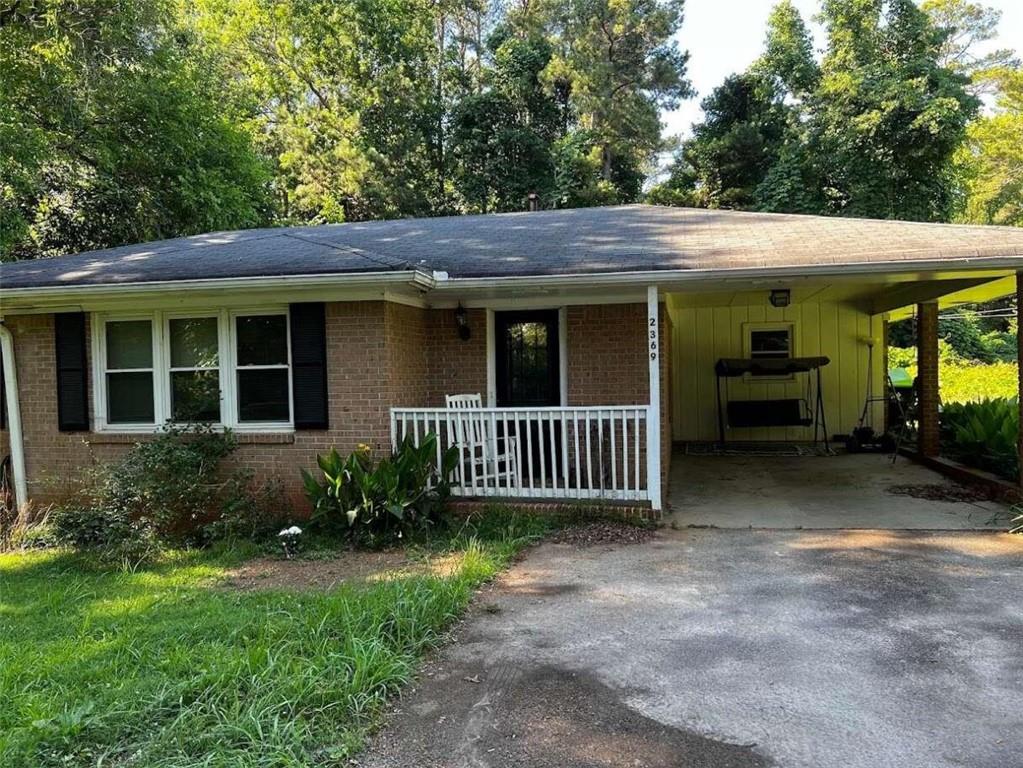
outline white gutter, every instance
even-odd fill
[[[0,319],[0,352],[2,356],[8,424],[9,439],[11,454],[14,485],[15,509],[19,510],[27,503],[28,499],[23,439],[13,337],[10,331]]]
[[[778,280],[836,275],[853,278],[864,275],[927,272],[954,272],[962,270],[1011,270],[1023,267],[1023,256],[969,257],[953,259],[895,260],[876,262],[756,267],[717,269],[681,269],[519,276],[497,276],[443,279],[444,273],[434,273],[438,278],[435,287],[440,290],[461,290],[504,286],[520,288],[573,286],[638,285],[708,281],[764,279]]]
[[[2,296],[6,299],[36,299],[54,296],[65,298],[71,296],[80,297],[100,297],[134,294],[162,293],[170,289],[218,290],[263,289],[269,290],[299,287],[326,287],[342,285],[346,287],[379,286],[393,284],[404,284],[428,291],[436,282],[433,274],[420,269],[410,271],[396,272],[338,273],[290,275],[154,281],[78,285],[75,284],[3,289]]]

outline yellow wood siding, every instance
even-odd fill
[[[828,435],[848,433],[857,425],[867,391],[868,349],[865,338],[874,338],[873,394],[882,394],[885,369],[882,316],[872,316],[839,302],[807,301],[781,309],[770,306],[766,301],[748,304],[712,306],[685,306],[685,297],[671,297],[668,304],[672,320],[673,439],[677,441],[708,441],[718,439],[714,363],[721,357],[745,357],[745,323],[793,323],[796,356],[827,356],[832,362],[821,370]],[[788,380],[731,379],[728,383],[728,397],[734,400],[797,398],[806,396],[806,374],[799,374]],[[798,441],[812,439],[813,428],[735,428],[726,432],[726,439],[741,441],[791,440]],[[874,429],[883,428],[883,403],[873,406]]]

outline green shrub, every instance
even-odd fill
[[[114,506],[109,507],[87,504],[57,507],[52,514],[55,540],[59,543],[80,550],[96,553],[102,561],[135,564],[149,560],[162,549],[151,521],[147,519],[132,519],[127,509]]]
[[[321,479],[304,470],[302,474],[306,493],[314,508],[311,524],[322,530],[346,533],[358,541],[372,545],[387,543],[425,529],[437,522],[450,494],[450,477],[458,461],[458,450],[453,446],[441,455],[440,467],[437,463],[437,438],[430,432],[418,447],[408,437],[391,457],[380,460],[375,466],[365,446],[344,458],[334,449],[318,458]]]
[[[941,413],[942,447],[945,454],[959,461],[1000,475],[1009,479],[1016,479],[1019,471],[1017,444],[1019,433],[1019,411],[1017,398],[997,398],[974,402],[945,404]]]
[[[104,560],[139,562],[156,553],[162,545],[200,544],[215,539],[259,536],[270,532],[284,517],[279,484],[269,478],[252,490],[251,476],[241,471],[224,473],[220,464],[235,450],[237,443],[231,432],[219,432],[206,425],[168,426],[150,441],[137,443],[117,463],[97,464],[82,474],[80,491],[72,501],[53,511],[53,524],[59,541],[79,549],[97,551]]]
[[[944,403],[960,403],[990,399],[1001,399],[1014,397],[1018,392],[1018,367],[1016,363],[997,362],[989,364],[970,363],[942,364],[939,369],[940,395]]]
[[[956,354],[948,343],[943,340],[939,342],[939,382],[941,399],[945,403],[957,403],[1016,396],[1018,389],[1018,365],[1013,361],[1000,361],[987,364],[965,359]],[[916,377],[916,361],[917,351],[915,347],[888,347],[888,366],[905,368],[911,376]]]

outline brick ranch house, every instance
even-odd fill
[[[462,496],[623,503],[658,514],[664,505],[673,441],[805,441],[854,429],[868,389],[883,392],[886,322],[916,312],[919,335],[920,451],[937,452],[937,315],[939,307],[1013,294],[1023,265],[1023,230],[635,206],[224,232],[0,266],[0,327],[5,403],[0,457],[9,455],[17,503],[47,503],[66,493],[77,469],[93,459],[111,459],[170,420],[198,419],[233,429],[242,443],[235,460],[259,473],[277,473],[296,505],[303,504],[298,468],[314,468],[316,454],[335,446],[344,453],[364,442],[381,455],[406,436],[418,439],[430,431],[464,451],[454,490]],[[448,409],[445,396],[479,394],[479,402]],[[874,422],[884,422],[883,403],[877,402]]]

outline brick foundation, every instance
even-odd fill
[[[584,518],[601,519],[619,519],[628,521],[657,522],[663,516],[649,507],[613,503],[528,501],[514,500],[497,500],[489,501],[469,500],[463,501],[459,500],[451,504],[452,514],[463,517],[484,512],[490,506],[506,507],[525,514],[535,514],[570,519]]]

